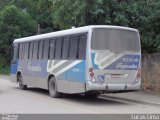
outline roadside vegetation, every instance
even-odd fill
[[[6,59],[2,59],[2,57],[0,57],[0,74],[2,74],[9,75],[10,71],[10,66],[6,61]]]
[[[0,69],[0,74],[2,74],[9,75],[10,71],[10,67],[8,65],[6,66],[2,66],[1,64]]]

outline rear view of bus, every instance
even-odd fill
[[[90,61],[88,67],[88,79],[86,86],[87,91],[92,91],[96,90],[108,92],[124,92],[140,90],[141,84],[141,75],[140,71],[141,63],[141,56],[140,41],[139,32],[135,29],[123,27],[113,26],[104,26],[98,27],[98,26],[92,28],[91,32],[90,51],[89,50],[90,55],[89,57]]]

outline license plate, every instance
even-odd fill
[[[111,74],[111,77],[114,78],[120,78],[122,76],[119,74]]]
[[[128,76],[128,74],[109,74],[105,75],[105,77],[110,79],[115,78],[127,78]]]

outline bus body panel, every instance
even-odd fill
[[[129,91],[140,90],[141,86],[141,78],[137,78],[138,71],[140,70],[141,66],[141,54],[139,53],[132,53],[132,54],[129,52],[119,56],[118,58],[115,57],[110,59],[111,56],[104,59],[106,56],[102,55],[102,58],[100,58],[98,63],[96,60],[97,59],[95,51],[93,52],[91,52],[91,62],[90,67],[93,68],[94,76],[95,81],[96,79],[96,83],[95,83],[90,80],[88,80],[87,85],[87,91],[92,91],[96,90],[110,92],[116,92],[121,91],[125,92]],[[107,60],[108,58],[108,62]]]
[[[141,66],[141,51],[137,52],[110,52],[95,50],[91,50],[92,33],[95,28],[117,29],[122,30],[127,30],[137,32],[139,32],[135,29],[130,28],[115,26],[87,26],[89,27],[76,28],[72,30],[65,30],[62,32],[60,31],[58,32],[35,36],[15,40],[14,43],[17,44],[24,42],[44,39],[45,38],[49,39],[50,38],[58,36],[59,37],[64,35],[68,35],[72,34],[71,32],[80,34],[84,32],[88,33],[87,38],[86,56],[85,60],[47,60],[49,59],[43,60],[18,60],[16,65],[11,65],[11,81],[17,82],[17,73],[19,70],[22,74],[25,85],[47,89],[48,91],[48,79],[49,75],[54,75],[56,79],[58,92],[73,94],[76,93],[84,93],[89,91],[118,92],[123,91],[123,92],[135,90],[140,90],[141,80],[136,80],[136,76]],[[94,76],[97,81],[103,81],[99,83],[95,83],[91,81],[90,77],[89,68],[93,68],[94,72]],[[133,59],[134,62],[127,62],[127,57]],[[125,64],[130,65],[130,69],[129,70]],[[103,56],[102,60],[99,56]],[[106,56],[109,55],[109,57]],[[140,45],[140,40],[139,43]]]
[[[73,60],[69,60],[65,62],[64,62],[60,60],[19,60],[19,64],[13,65],[11,65],[11,77],[13,77],[12,80],[14,79],[15,80],[11,82],[17,82],[16,80],[16,76],[17,72],[15,72],[16,66],[18,66],[17,71],[20,71],[23,77],[24,84],[30,86],[46,89],[48,89],[48,76],[52,73],[55,77],[57,81],[57,88],[59,92],[66,93],[81,93],[85,92],[85,60],[76,60],[78,61]],[[14,74],[13,72],[14,70]]]
[[[37,87],[41,88],[48,89],[47,80],[47,78],[48,74],[46,70],[47,60],[19,60],[18,65],[18,71],[20,71],[22,75],[23,81],[25,85]]]
[[[85,81],[86,83],[85,76],[85,64],[86,64],[85,60],[65,60],[67,61],[62,61],[56,62],[56,64],[53,63],[56,61],[48,61],[47,70],[49,73],[50,74],[54,74],[56,78],[57,82],[58,90],[59,92],[68,93],[81,93],[85,92]]]
[[[103,77],[106,83],[118,83],[120,84],[125,83],[129,83],[133,82],[136,77],[137,70],[140,68],[140,57],[142,56],[135,54],[137,55],[129,54],[124,54],[116,55],[116,58],[113,54],[112,56],[109,55],[101,58],[98,62],[96,60],[97,58],[94,52],[90,55],[92,56],[92,61],[93,69],[95,69],[95,75],[97,80],[99,75],[99,77]]]
[[[136,52],[134,51],[125,51],[111,50],[104,50],[100,48],[99,50],[94,50],[91,48],[92,42],[93,31],[98,28],[103,28],[109,29],[106,27],[95,27],[89,31],[91,31],[91,33],[89,41],[89,65],[88,69],[89,71],[89,68],[93,68],[94,77],[90,78],[89,75],[90,73],[88,72],[88,80],[86,84],[86,91],[93,91],[98,90],[96,91],[113,92],[124,92],[131,91],[140,90],[141,86],[141,79],[139,76],[137,79],[137,74],[139,74],[141,69],[141,49],[136,48]],[[117,31],[115,30],[130,31],[135,32],[136,35],[137,33],[137,45],[140,46],[140,38],[139,34],[137,30],[121,28],[111,27],[111,29]],[[120,44],[120,43],[111,43],[114,49],[113,45]],[[99,44],[100,40],[100,38],[96,40],[99,41],[95,44]],[[119,39],[118,37],[114,37],[113,39]],[[112,37],[108,38],[112,40]],[[105,42],[102,46],[104,47]],[[133,48],[131,43],[131,48]],[[108,46],[109,47],[112,49],[112,47]],[[105,40],[107,39],[106,37]]]

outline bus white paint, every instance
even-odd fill
[[[21,89],[25,89],[29,86],[47,89],[52,97],[60,97],[61,93],[74,94],[79,94],[83,93],[90,96],[97,96],[102,93],[123,92],[135,91],[140,90],[141,86],[141,54],[140,39],[138,30],[131,28],[116,26],[98,25],[93,26],[88,26],[76,28],[55,32],[23,38],[15,39],[13,43],[14,52],[11,67],[11,81],[18,82]]]

